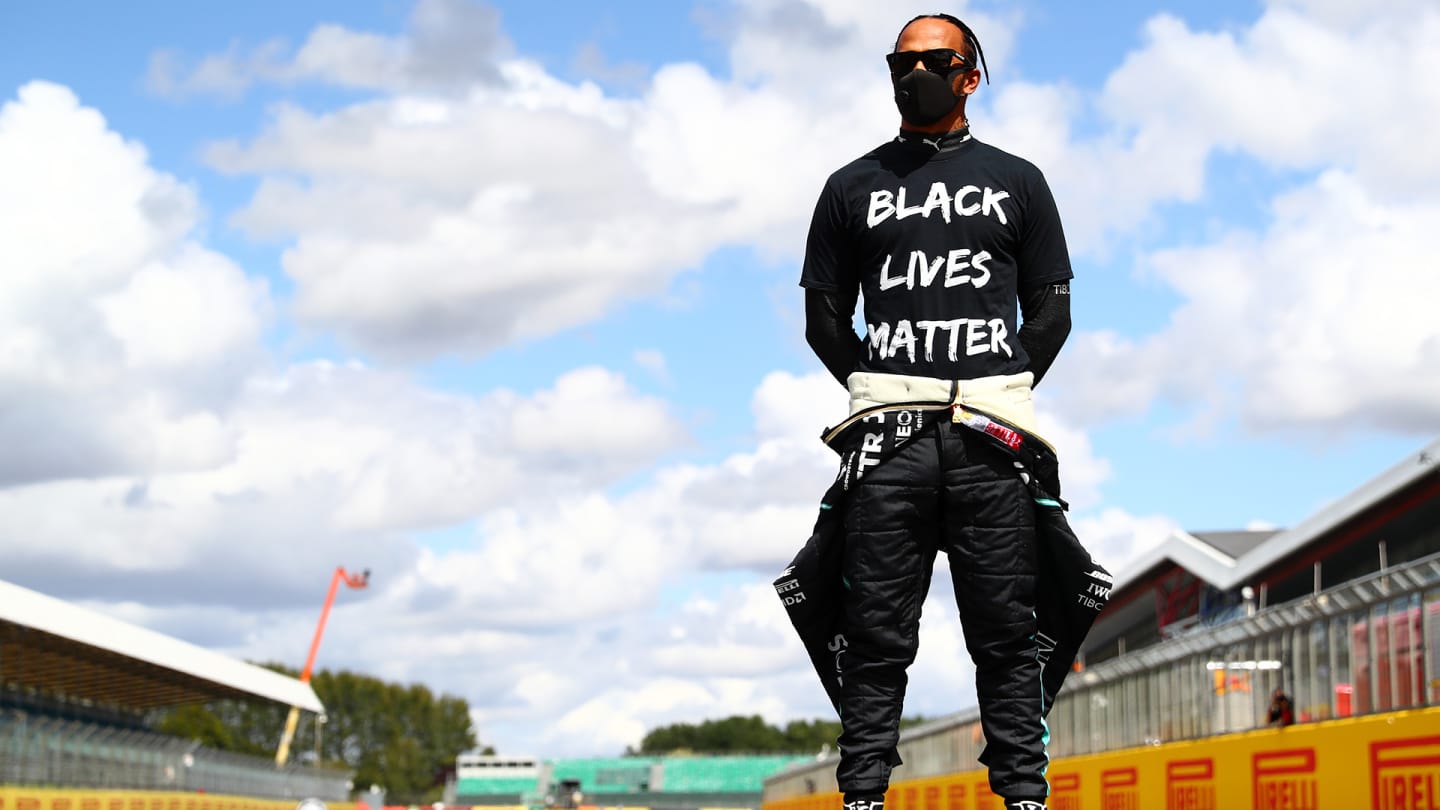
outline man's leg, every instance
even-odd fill
[[[945,480],[944,539],[967,648],[976,666],[976,684],[982,727],[986,738],[991,790],[1008,800],[1044,800],[1050,790],[1046,780],[1048,731],[1043,720],[1042,666],[1037,658],[1035,607],[1036,559],[1035,507],[1008,456],[958,426],[944,434]]]
[[[844,639],[836,642],[842,676],[840,758],[836,779],[849,804],[861,797],[872,798],[886,791],[893,765],[907,677],[906,672],[917,651],[919,617],[935,555],[934,537],[939,504],[937,447],[933,435],[914,439],[891,459],[865,473],[848,497],[843,568],[846,589],[843,622]]]

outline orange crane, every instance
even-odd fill
[[[302,683],[309,683],[326,621],[337,593],[338,587],[342,581],[351,589],[365,588],[368,584],[370,571],[366,569],[358,575],[348,574],[343,567],[337,567],[332,578],[305,666],[300,677]],[[283,767],[288,760],[289,752],[298,720],[299,708],[292,706],[289,713],[275,758],[277,767]]]

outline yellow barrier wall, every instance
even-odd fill
[[[0,810],[295,810],[298,801],[261,799],[200,793],[47,789],[0,786]]]
[[[1047,806],[1053,810],[1440,810],[1440,709],[1424,710],[1314,723],[1052,761],[1049,771],[1052,793]],[[1002,810],[1004,804],[991,794],[984,770],[899,782],[887,793],[886,810]],[[798,797],[765,803],[763,810],[840,810],[839,793]]]

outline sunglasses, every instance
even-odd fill
[[[908,51],[887,53],[885,57],[892,75],[898,77],[909,73],[918,60],[928,72],[947,73],[953,68],[972,69],[972,65],[962,52],[947,48],[939,48],[922,51]],[[962,60],[960,65],[951,65],[956,58]]]

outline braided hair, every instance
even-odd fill
[[[954,25],[962,32],[965,42],[965,55],[969,61],[972,69],[978,60],[987,84],[989,83],[988,70],[981,45],[978,38],[970,27],[960,19],[952,15],[944,13],[935,13],[918,15],[907,22],[902,31],[911,24],[920,19],[939,19]],[[898,50],[898,37],[895,46]]]

